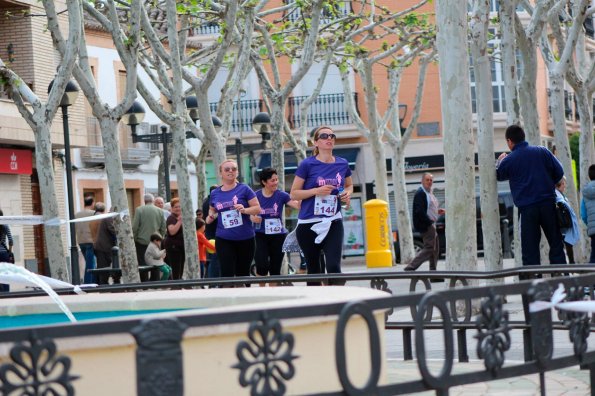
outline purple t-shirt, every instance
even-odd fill
[[[281,228],[280,232],[274,232],[284,234],[288,232],[286,228],[282,226],[282,216],[284,207],[290,200],[289,194],[283,191],[275,190],[271,197],[265,197],[262,192],[262,190],[259,190],[255,193],[261,207],[260,217],[262,217],[262,222],[260,223],[260,227],[254,231],[265,234],[266,232],[266,227],[267,219],[278,219]]]
[[[241,204],[248,209],[249,205],[248,201],[252,199],[256,196],[253,190],[244,184],[238,183],[236,187],[229,191],[222,191],[221,187],[212,191],[210,197],[210,205],[218,212],[217,223],[216,236],[228,240],[246,240],[254,237],[254,232],[249,214],[241,214],[233,208],[235,204]]]
[[[332,185],[336,187],[330,195],[338,195],[339,192],[338,187],[344,187],[346,178],[351,176],[351,170],[346,159],[335,156],[335,163],[324,163],[316,159],[314,155],[302,161],[299,165],[295,174],[304,180],[303,191],[325,185]],[[316,195],[302,201],[298,218],[301,219],[324,218],[328,216],[314,214],[316,198]],[[340,201],[337,196],[336,208],[335,206],[328,215],[332,215],[340,210]]]

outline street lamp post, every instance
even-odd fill
[[[399,104],[399,119],[401,134],[404,134],[407,128],[403,126],[404,120],[406,116],[408,107],[406,104]]]
[[[252,127],[253,131],[261,135],[261,143],[253,144],[243,144],[240,138],[235,138],[235,155],[238,160],[238,172],[241,169],[240,160],[242,153],[248,151],[252,151],[265,148],[266,142],[270,140],[270,136],[271,122],[269,114],[265,112],[257,113],[252,121]],[[242,177],[240,172],[238,175],[240,181],[243,182]]]
[[[131,127],[133,143],[141,142],[148,143],[161,143],[163,147],[164,173],[165,189],[165,197],[167,201],[171,201],[169,158],[169,154],[167,144],[173,142],[172,134],[167,132],[168,128],[165,124],[160,127],[162,133],[152,134],[146,134],[140,135],[136,134],[136,127],[144,119],[145,111],[143,107],[139,102],[135,101],[132,106],[122,118],[125,123]],[[196,96],[190,96],[186,98],[186,106],[190,117],[195,123],[198,119],[198,106]],[[212,120],[215,127],[221,127],[222,123],[217,117],[213,115]],[[186,139],[197,138],[192,131],[186,131]]]
[[[75,103],[79,89],[75,82],[69,81],[66,86],[65,91],[60,103],[63,119],[64,146],[65,154],[66,178],[67,187],[69,220],[70,240],[71,282],[76,285],[80,284],[80,273],[78,261],[79,261],[75,225],[72,221],[75,215],[74,210],[73,184],[72,179],[72,168],[69,133],[68,112],[68,107]],[[54,81],[48,85],[48,93],[51,91]]]

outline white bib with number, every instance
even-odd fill
[[[230,210],[221,212],[222,223],[225,229],[233,228],[243,225],[243,220],[242,216],[239,211],[235,210]]]
[[[265,219],[265,234],[278,234],[282,233],[282,227],[281,220],[277,218],[267,218],[269,219]]]
[[[319,196],[318,194],[315,198],[314,209],[314,215],[332,216],[336,214],[335,213],[337,206],[337,195],[325,195]]]

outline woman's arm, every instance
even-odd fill
[[[242,206],[241,207],[237,209],[243,214],[253,215],[257,215],[261,213],[261,208],[258,200],[257,197],[254,197],[248,201],[248,203],[249,207],[243,207],[243,205],[239,204],[238,205],[238,206]]]
[[[182,216],[181,216],[177,218],[177,222],[175,224],[171,224],[167,226],[168,231],[169,235],[174,235],[178,233],[182,225]]]
[[[298,176],[295,176],[290,193],[290,197],[294,200],[301,201],[312,197],[318,195],[330,195],[335,188],[335,186],[329,185],[322,186],[310,189],[305,190],[303,189],[304,183],[304,179]]]
[[[298,210],[299,210],[301,205],[301,201],[295,200],[289,200],[286,205]]]

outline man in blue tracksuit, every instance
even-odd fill
[[[563,238],[557,220],[555,205],[556,198],[555,191],[555,186],[562,178],[564,174],[561,164],[551,152],[544,147],[536,146],[530,146],[525,140],[525,134],[522,128],[516,125],[510,125],[505,132],[506,143],[511,150],[511,154],[502,153],[499,157],[497,163],[497,180],[502,181],[509,180],[514,203],[519,208],[521,231],[522,265],[540,265],[540,249],[541,229],[545,235],[550,247],[549,258],[551,264],[567,264],[563,249]]]

